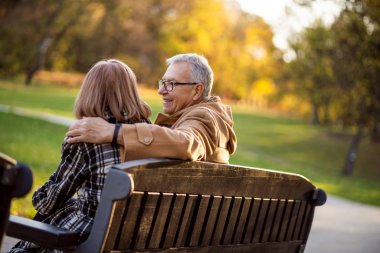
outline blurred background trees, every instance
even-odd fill
[[[313,124],[325,124],[356,128],[356,133],[348,152],[343,172],[347,175],[351,174],[359,144],[364,133],[370,135],[372,141],[379,141],[380,97],[380,2],[376,0],[341,0],[342,11],[332,24],[327,26],[320,19],[288,41],[294,57],[284,58],[284,52],[274,46],[272,29],[262,18],[243,12],[235,0],[194,0],[188,1],[166,0],[144,0],[134,1],[112,0],[62,0],[58,1],[40,0],[5,0],[0,2],[0,78],[23,74],[26,84],[33,84],[33,77],[40,70],[71,72],[85,72],[98,60],[104,58],[117,58],[123,60],[134,69],[140,82],[149,87],[154,87],[166,68],[165,59],[177,53],[194,52],[205,55],[215,71],[214,93],[230,99],[261,107],[269,107],[289,111],[300,116],[308,117]],[[303,6],[311,5],[312,0],[293,0]]]

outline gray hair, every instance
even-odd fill
[[[176,62],[184,62],[189,63],[191,68],[191,72],[192,82],[196,82],[203,83],[205,86],[204,97],[208,97],[210,96],[213,84],[213,72],[206,58],[200,55],[193,53],[188,53],[186,54],[179,54],[172,57],[166,60],[167,64],[170,65]]]

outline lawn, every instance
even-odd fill
[[[351,177],[343,177],[340,172],[344,161],[345,154],[352,136],[352,130],[333,129],[321,126],[312,126],[301,120],[284,117],[270,113],[258,112],[252,108],[244,108],[237,106],[233,106],[235,127],[238,139],[238,150],[231,158],[231,163],[235,164],[293,172],[301,174],[308,178],[317,186],[325,189],[328,193],[380,206],[380,144],[371,144],[366,138],[361,143],[355,168],[354,173]],[[60,158],[60,148],[64,134],[67,128],[38,120],[17,116],[11,113],[0,113],[0,151],[27,163],[33,168],[35,179],[34,189],[43,183],[51,173],[55,170]],[[72,107],[78,90],[73,88],[66,88],[43,84],[27,87],[14,81],[0,81],[0,104],[15,106],[72,117]],[[33,215],[29,194],[26,198],[14,202],[11,212],[26,216]],[[140,89],[141,96],[152,106],[153,113],[152,120],[160,109],[160,99],[152,90]]]

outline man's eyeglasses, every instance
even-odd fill
[[[174,86],[179,85],[192,85],[199,84],[196,82],[191,82],[187,83],[183,82],[178,82],[166,80],[159,80],[158,82],[159,88],[164,87],[166,91],[170,92],[173,91],[174,87]]]

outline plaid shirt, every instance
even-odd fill
[[[67,144],[66,138],[62,146],[62,154],[60,163],[57,170],[44,185],[34,192],[32,200],[33,205],[40,215],[44,217],[43,222],[47,223],[73,231],[80,232],[80,240],[83,241],[87,238],[91,230],[97,208],[107,173],[111,166],[120,162],[119,145],[115,146],[110,144],[101,144],[83,143]],[[60,251],[42,248],[32,243],[24,241],[20,241],[11,249],[10,253],[31,252],[60,252]],[[74,199],[75,193],[77,195]]]

